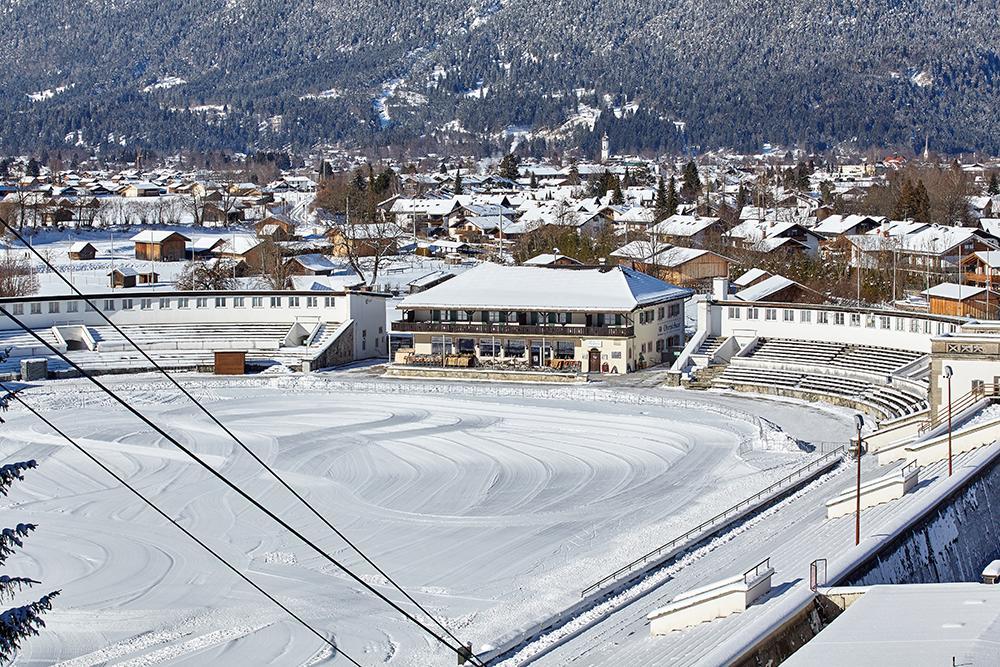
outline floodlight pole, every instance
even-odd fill
[[[952,438],[952,381],[953,371],[951,366],[944,366],[943,375],[947,381],[948,417],[948,472],[949,478],[953,473],[953,461]]]
[[[860,541],[860,520],[861,504],[860,500],[861,492],[861,468],[862,446],[862,435],[861,433],[864,422],[863,418],[859,413],[855,417],[855,422],[857,430],[857,450],[856,454],[857,462],[856,491],[856,507],[855,546],[859,545]]]

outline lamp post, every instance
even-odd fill
[[[864,417],[860,414],[856,414],[854,419],[857,431],[857,450],[856,454],[857,462],[856,495],[856,510],[855,541],[856,547],[860,542],[860,518],[861,504],[860,500],[861,488],[861,468],[862,446],[862,437],[861,433],[864,422]]]
[[[952,381],[953,371],[950,365],[945,365],[943,371],[943,376],[947,381],[948,417],[948,476],[952,476],[953,469],[952,446]]]

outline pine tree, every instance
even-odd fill
[[[992,196],[1000,194],[1000,179],[998,179],[998,175],[994,172],[991,176],[989,181],[988,190],[988,194]]]
[[[928,193],[922,180],[918,180],[917,186],[914,191],[914,206],[913,219],[919,222],[930,222],[930,202]]]
[[[626,167],[624,175],[623,183],[622,184],[626,189],[634,185],[633,177],[628,167]]]
[[[453,189],[455,195],[461,195],[464,193],[462,181],[461,171],[457,170],[454,180]]]
[[[538,189],[538,181],[536,176],[534,172],[530,172],[529,188],[534,189]]]
[[[573,186],[577,186],[581,184],[581,180],[577,164],[575,161],[571,165],[569,171],[567,179],[567,184]]]
[[[625,199],[621,187],[621,183],[618,178],[614,178],[613,188],[613,192],[611,202],[612,205],[621,205],[625,203]]]
[[[655,202],[655,222],[658,222],[668,217],[668,206],[666,186],[662,174],[657,181],[657,190]]]
[[[679,205],[679,200],[675,178],[671,175],[667,195],[667,218],[677,213]]]
[[[749,194],[745,186],[741,183],[738,190],[736,200],[736,210],[739,214],[742,210],[747,204],[749,200]]]
[[[499,167],[499,175],[503,178],[514,181],[520,177],[519,166],[519,158],[512,153],[508,153],[501,159]]]
[[[0,662],[8,662],[13,659],[25,639],[39,634],[39,630],[46,626],[41,616],[52,608],[52,599],[58,595],[60,591],[54,591],[28,604],[0,612]],[[23,542],[37,527],[33,524],[19,524],[12,528],[6,528],[0,531],[0,566],[18,549],[23,548]],[[0,466],[0,495],[6,496],[12,484],[23,479],[23,472],[37,467],[37,463],[32,460]],[[13,599],[17,593],[40,582],[24,577],[10,577],[5,575],[0,577],[0,601],[8,601]],[[10,394],[0,399],[0,405],[5,407],[10,399]]]
[[[702,187],[697,167],[693,160],[687,163],[683,170],[682,179],[681,194],[689,201],[693,200],[701,193]]]

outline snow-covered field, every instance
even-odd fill
[[[346,373],[322,377],[287,376],[252,380],[184,379],[216,414],[459,636],[480,647],[576,601],[583,586],[764,486],[807,460],[769,424],[750,415],[765,415],[799,439],[811,431],[846,438],[851,426],[840,414],[729,396],[633,390],[553,389],[368,381]],[[41,579],[45,590],[62,589],[45,631],[29,642],[16,664],[23,665],[308,664],[328,658],[320,642],[142,505],[20,407],[13,406],[0,430],[4,460],[35,457],[41,465],[3,501],[6,520],[40,524],[21,555],[11,558],[7,572]],[[78,381],[43,383],[23,394],[190,529],[326,633],[363,664],[451,665],[455,658],[272,523],[122,410]],[[260,471],[251,459],[160,381],[143,376],[109,380],[158,423],[394,599],[401,597]]]

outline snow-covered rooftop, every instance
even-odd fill
[[[420,293],[408,296],[399,304],[400,309],[430,308],[509,309],[609,312],[629,312],[639,306],[686,298],[692,294],[691,290],[675,286],[637,271],[621,267],[577,269],[510,266],[485,263],[450,280]]]
[[[986,288],[945,282],[937,285],[921,292],[921,294],[932,297],[954,300],[962,300],[970,298],[986,292]]]
[[[882,585],[872,586],[828,626],[783,663],[791,667],[813,665],[879,665],[883,667],[910,667],[914,665],[978,665],[997,664],[1000,654],[997,644],[997,633],[1000,628],[1000,586],[977,583],[955,583]]]
[[[735,297],[740,300],[750,302],[757,301],[797,283],[792,280],[779,275],[774,275],[758,283],[744,289],[736,293]]]

